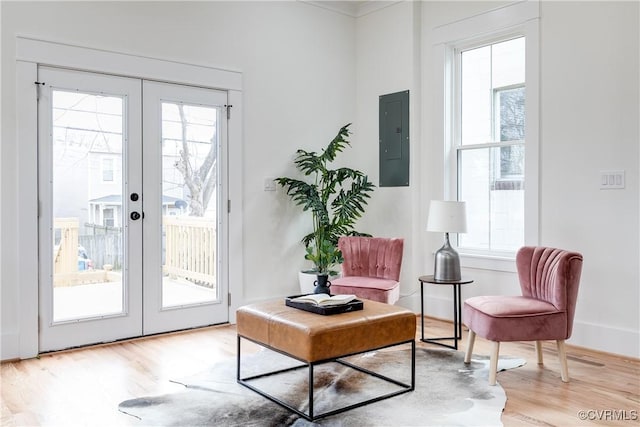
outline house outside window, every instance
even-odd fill
[[[114,179],[114,160],[111,158],[106,158],[102,159],[102,176],[103,182],[112,182]]]
[[[105,208],[103,211],[103,226],[108,227],[113,227],[115,226],[114,215],[114,209],[112,208]]]
[[[524,242],[524,190],[525,130],[525,99],[526,93],[525,70],[525,36],[455,50],[455,69],[459,75],[454,93],[460,94],[453,103],[458,116],[452,147],[452,155],[457,161],[457,194],[459,199],[466,201],[469,221],[468,232],[459,236],[458,247],[474,251],[514,253]]]

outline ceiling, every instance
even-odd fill
[[[367,0],[348,0],[344,1],[324,0],[299,0],[301,1],[315,6],[334,11],[335,12],[354,17],[358,17],[363,16],[376,10],[378,10],[398,2],[399,1]]]

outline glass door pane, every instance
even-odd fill
[[[162,308],[214,302],[218,299],[216,246],[216,227],[217,205],[219,126],[220,108],[171,102],[161,102],[162,176],[162,231],[163,267]]]
[[[124,309],[124,299],[122,273],[123,263],[123,211],[122,207],[124,104],[123,97],[76,91],[52,89],[51,95],[52,109],[52,204],[53,310],[53,322],[122,314]]]

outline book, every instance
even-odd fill
[[[331,296],[327,294],[310,294],[308,295],[304,295],[291,299],[292,302],[304,303],[323,307],[332,306],[342,305],[347,304],[352,301],[356,299],[356,295],[335,295]]]

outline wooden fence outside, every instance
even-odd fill
[[[54,275],[74,272],[78,272],[78,246],[79,242],[78,235],[78,218],[55,218],[54,223],[54,229],[60,230],[60,239],[59,244],[54,246]]]
[[[216,244],[216,236],[215,221],[207,218],[183,216],[165,216],[163,220],[165,235],[165,255],[164,272],[172,278],[184,278],[198,284],[209,287],[215,287],[216,281],[216,258],[215,254]]]
[[[86,250],[93,263],[94,268],[99,269],[103,269],[105,265],[115,271],[122,270],[123,254],[124,255],[122,234],[118,231],[111,231],[107,234],[101,233],[90,235],[84,235],[79,237],[79,242]]]
[[[98,230],[99,226],[94,227],[93,234],[84,236],[78,236],[78,218],[55,218],[54,227],[60,236],[60,241],[54,251],[54,286],[67,286],[75,284],[109,282],[114,273],[122,270],[123,248],[123,241],[120,229]],[[208,287],[216,287],[216,236],[215,221],[199,217],[177,216],[163,216],[164,236],[163,273],[174,279],[184,279],[196,284]],[[93,270],[78,270],[78,249],[79,245],[83,246],[93,262]]]

